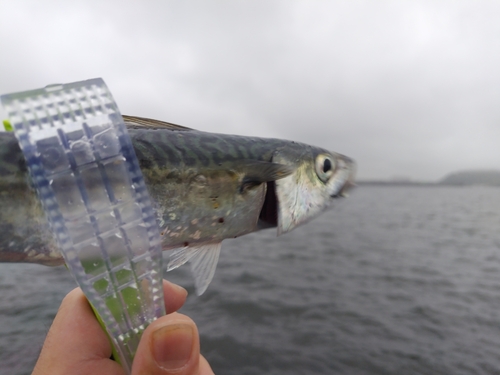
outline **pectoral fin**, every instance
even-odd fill
[[[261,183],[275,181],[288,176],[294,172],[295,168],[289,166],[284,164],[263,161],[249,160],[244,160],[242,161],[238,161],[233,167],[229,166],[224,166],[230,168],[244,175],[243,176],[240,192],[242,192],[250,188],[260,185]]]
[[[242,165],[242,169],[248,179],[260,182],[265,182],[274,181],[285,177],[293,173],[293,171],[296,169],[287,165],[278,163],[262,161],[247,161]]]
[[[167,267],[167,271],[170,271],[180,266],[190,260],[191,269],[195,282],[195,288],[198,296],[202,295],[205,291],[213,278],[216,268],[220,252],[221,244],[220,242],[218,243],[208,244],[192,247],[187,247],[174,250],[171,255]]]

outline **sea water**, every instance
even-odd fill
[[[224,242],[218,268],[213,281],[203,296],[196,298],[188,265],[166,274],[167,279],[185,286],[191,294],[181,312],[190,315],[197,323],[201,334],[201,349],[217,374],[385,374],[498,374],[500,368],[500,188],[479,187],[413,187],[363,186],[357,188],[349,199],[339,200],[331,211],[292,232],[277,238],[273,229]],[[23,264],[0,264],[0,374],[30,374],[48,329],[63,296],[76,285],[66,269]]]

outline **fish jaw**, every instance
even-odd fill
[[[318,157],[326,153],[321,150],[309,150],[299,155],[289,154],[285,151],[278,151],[273,158],[273,162],[288,164],[292,159],[297,165],[295,171],[288,177],[275,181],[275,191],[277,202],[277,225],[278,235],[286,233],[316,217],[332,205],[333,199],[346,196],[346,192],[350,187],[354,186],[355,164],[352,159],[337,153],[327,153],[328,157],[334,162],[336,168],[328,180],[322,181],[318,176],[315,166]]]

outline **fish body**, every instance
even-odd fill
[[[0,133],[0,262],[23,262],[38,263],[48,265],[60,265],[65,262],[57,248],[42,207],[29,177],[24,156],[13,133],[9,132]]]
[[[319,148],[291,141],[209,133],[155,120],[124,116],[125,121],[156,213],[164,251],[174,249],[168,267],[169,271],[190,260],[199,295],[205,290],[214,274],[222,240],[236,237],[265,228],[277,227],[278,234],[285,233],[316,216],[330,206],[333,199],[342,195],[352,182],[355,163],[347,157]],[[23,155],[13,133],[0,133],[0,261],[31,262],[57,266],[65,262],[56,247],[39,201],[31,185]]]

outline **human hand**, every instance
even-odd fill
[[[70,292],[63,300],[58,312],[48,333],[39,358],[31,375],[60,375],[64,374],[81,375],[125,375],[124,369],[111,358],[111,345],[107,336],[98,322],[86,298],[79,287]],[[204,357],[200,355],[199,336],[196,325],[189,317],[175,312],[184,304],[187,294],[185,289],[164,280],[163,284],[167,314],[151,323],[143,333],[133,364],[132,375],[213,375],[213,372]]]

